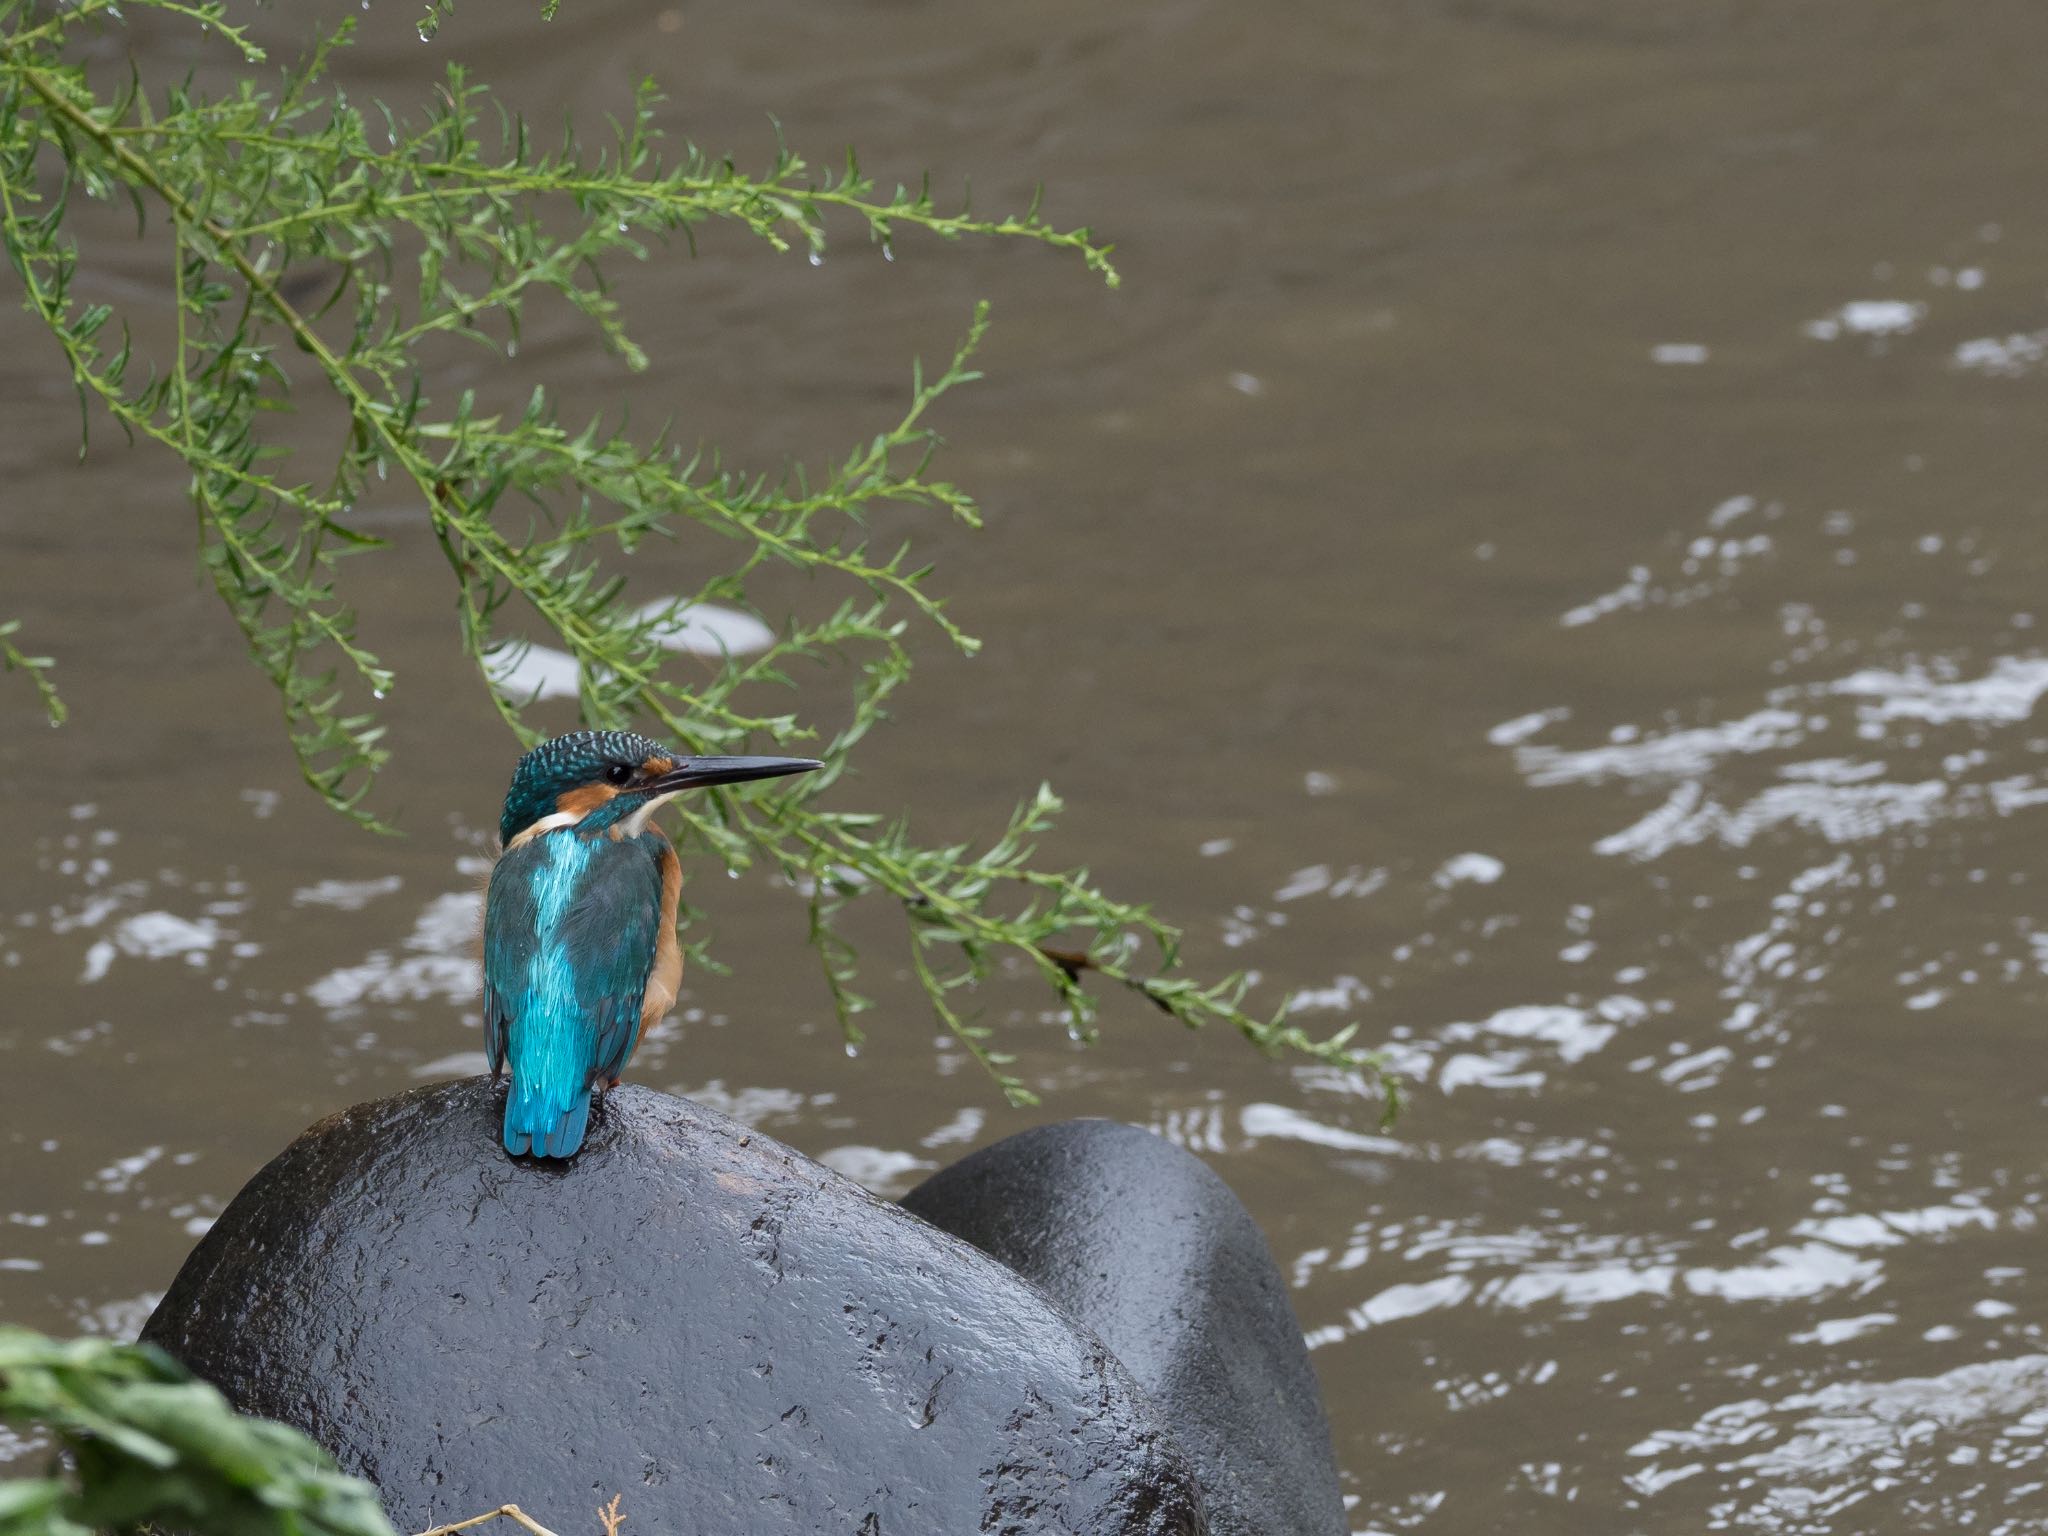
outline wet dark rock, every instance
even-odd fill
[[[1041,1127],[1007,1138],[932,1176],[905,1198],[904,1206],[1018,1270],[1100,1337],[1126,1365],[1197,1470],[1212,1528],[1220,1536],[1340,1536],[1347,1528],[1323,1403],[1283,1281],[1260,1229],[1229,1187],[1200,1160],[1147,1132],[1107,1121],[1081,1120]]]
[[[496,1147],[500,1096],[481,1079],[433,1086],[348,1111],[317,1124],[249,1182],[189,1259],[143,1333],[222,1388],[239,1407],[297,1424],[378,1485],[400,1530],[419,1530],[513,1501],[561,1531],[595,1529],[594,1506],[618,1493],[635,1536],[761,1533],[1202,1533],[1197,1486],[1120,1363],[1010,1270],[784,1147],[698,1105],[629,1086],[615,1092],[580,1156],[565,1165],[511,1161]]]

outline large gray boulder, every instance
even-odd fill
[[[1348,1529],[1323,1404],[1283,1278],[1257,1225],[1229,1187],[1198,1158],[1142,1130],[1104,1120],[1077,1120],[1037,1128],[1007,1138],[940,1171],[906,1197],[904,1206],[1015,1268],[1104,1341],[1126,1365],[1197,1470],[1215,1536],[1340,1536]]]
[[[690,1102],[631,1087],[615,1090],[579,1156],[565,1164],[509,1160],[496,1145],[501,1094],[481,1079],[437,1085],[343,1112],[313,1127],[249,1182],[191,1256],[143,1332],[247,1410],[297,1425],[378,1486],[399,1529],[416,1531],[513,1501],[562,1532],[594,1530],[594,1506],[619,1493],[632,1536],[844,1532],[851,1536],[1048,1532],[1198,1536],[1206,1530],[1192,1474],[1116,1357],[1010,1269],[763,1136]]]

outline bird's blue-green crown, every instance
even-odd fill
[[[507,843],[539,819],[557,811],[560,795],[585,785],[620,781],[652,759],[678,757],[674,750],[636,733],[616,731],[581,731],[552,738],[527,752],[516,766],[501,817],[501,839]]]

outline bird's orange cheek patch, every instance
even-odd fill
[[[676,764],[671,758],[657,756],[648,758],[642,765],[642,772],[650,778],[665,776],[674,770]]]
[[[616,797],[617,790],[608,784],[594,783],[563,792],[557,799],[557,811],[580,818],[597,809]]]

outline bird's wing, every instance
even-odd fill
[[[645,837],[604,843],[561,927],[560,940],[573,953],[594,958],[584,969],[585,987],[581,995],[595,1030],[592,1066],[598,1077],[617,1076],[636,1044],[645,992],[656,954],[662,910],[662,874],[656,841]]]
[[[536,878],[546,861],[540,839],[535,839],[506,852],[494,866],[487,890],[484,924],[484,992],[483,1001],[485,1050],[489,1068],[495,1077],[505,1066],[511,1021],[526,993],[532,962],[540,947],[539,918],[536,901]]]

